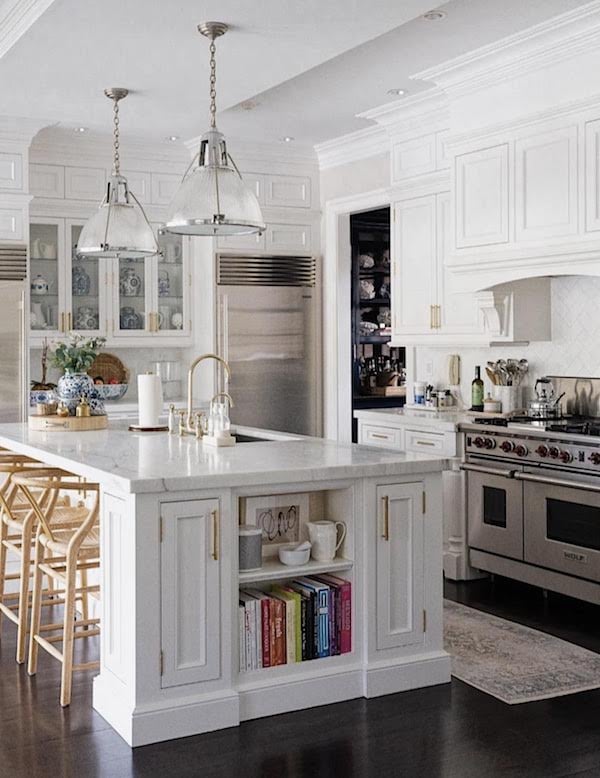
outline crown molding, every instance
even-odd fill
[[[0,59],[8,52],[49,7],[53,4],[54,0],[5,0],[1,7],[2,14],[0,18]]]
[[[315,150],[318,160],[320,170],[324,170],[364,159],[389,153],[390,149],[389,135],[383,126],[374,125],[315,145]]]
[[[600,43],[600,0],[594,0],[574,10],[558,16],[520,32],[469,52],[458,57],[412,75],[411,79],[433,82],[446,91],[450,97],[458,97],[472,93],[524,74],[550,66],[584,52],[597,50]]]
[[[395,100],[358,114],[358,118],[374,121],[385,128],[390,135],[404,135],[417,130],[419,135],[424,133],[424,128],[432,131],[447,128],[449,120],[449,102],[446,94],[440,87],[433,87],[406,98],[399,100]]]

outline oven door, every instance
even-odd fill
[[[466,472],[467,496],[468,543],[470,547],[519,560],[523,560],[523,483],[514,479],[515,469],[493,464],[469,462],[461,465],[461,469]]]
[[[600,583],[600,485],[596,479],[575,482],[564,479],[552,471],[519,472],[516,477],[524,484],[525,536],[525,560],[533,564]]]

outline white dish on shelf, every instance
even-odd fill
[[[282,564],[289,566],[296,566],[308,563],[311,551],[311,545],[308,541],[300,544],[288,544],[281,546],[278,550],[279,558]]]

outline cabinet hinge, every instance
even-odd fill
[[[425,514],[426,512],[426,493],[424,490],[422,493],[422,513]]]
[[[164,655],[162,649],[159,653],[159,665],[160,675],[162,676],[164,673]]]
[[[423,610],[423,632],[425,633],[427,630],[427,611],[425,610]]]

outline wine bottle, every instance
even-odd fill
[[[484,385],[481,379],[481,371],[480,366],[475,366],[475,377],[471,385],[471,409],[475,411],[483,411],[484,399]]]

